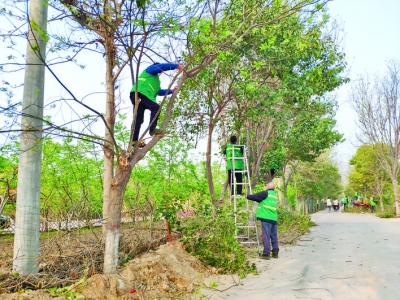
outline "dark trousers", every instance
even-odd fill
[[[244,174],[235,172],[236,183],[237,189],[237,194],[240,195],[242,194],[242,181],[243,177],[241,176]],[[231,183],[233,183],[232,172],[231,170],[228,170],[228,174],[229,184],[231,188],[231,195],[234,195],[234,184]]]
[[[262,229],[262,241],[264,248],[263,254],[268,256],[271,250],[271,243],[272,245],[272,252],[279,252],[278,240],[277,229],[277,224],[273,224],[265,221],[261,221]]]
[[[142,94],[138,92],[138,96],[141,101],[139,102],[137,111],[135,127],[133,138],[133,141],[137,141],[139,137],[140,129],[144,119],[144,113],[146,109],[149,109],[151,113],[150,118],[150,124],[154,119],[154,121],[150,127],[149,132],[153,131],[156,127],[157,125],[158,117],[157,113],[159,109],[159,105],[155,102],[152,101]],[[135,105],[135,94],[134,92],[130,92],[130,99],[133,105],[134,108]]]

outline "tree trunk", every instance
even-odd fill
[[[384,182],[383,178],[380,178],[379,175],[376,175],[375,180],[375,187],[376,185],[375,191],[379,196],[380,201],[379,201],[381,213],[382,212],[384,211],[383,196]],[[376,197],[376,194],[375,195]]]
[[[221,191],[218,205],[221,206],[225,204],[224,197],[226,191],[229,185],[229,180],[227,177],[226,180],[222,187]]]
[[[127,158],[123,156],[118,156],[118,162],[117,171],[115,177],[112,179],[111,186],[110,200],[107,207],[108,217],[106,221],[106,236],[104,258],[104,264],[103,273],[108,274],[117,273],[118,269],[118,255],[120,236],[121,214],[122,202],[126,186],[129,180],[132,169],[132,164],[129,163]]]
[[[37,31],[33,31],[30,26],[29,30],[28,43],[26,53],[27,64],[25,71],[22,123],[22,132],[20,142],[20,153],[18,175],[18,187],[15,230],[13,271],[22,274],[33,274],[38,272],[37,258],[39,254],[40,216],[40,192],[42,153],[41,141],[42,137],[44,92],[45,64],[45,53],[46,43],[42,32],[42,36],[38,31],[47,32],[47,21],[48,5],[38,0],[30,1],[29,17],[31,26],[38,25]]]
[[[105,221],[103,229],[106,239],[104,258],[104,273],[115,273],[118,265],[118,252],[120,228],[120,215],[121,203],[124,191],[120,191],[119,183],[115,184],[114,171],[114,146],[113,141],[115,118],[115,105],[114,82],[113,78],[114,58],[114,40],[110,37],[105,39],[106,67],[106,121],[104,150],[104,168],[103,201],[103,218]]]
[[[208,132],[207,144],[206,157],[206,165],[207,179],[210,195],[212,197],[214,204],[218,201],[213,183],[212,171],[212,167],[211,162],[212,164],[211,156],[212,158],[211,152],[212,140],[213,126],[211,123]]]
[[[400,217],[400,212],[399,208],[400,203],[399,192],[397,176],[393,178],[392,179],[393,190],[395,201],[395,206],[396,216],[399,217]]]
[[[287,192],[287,188],[290,180],[294,172],[294,170],[298,165],[299,162],[295,160],[294,165],[289,168],[289,164],[286,164],[282,177],[284,201],[284,204],[286,208],[289,208],[288,203]]]
[[[283,179],[284,178],[280,177],[276,180],[278,180],[278,197],[280,205],[281,205],[287,208],[287,200],[285,205],[283,194],[282,196],[282,188],[283,184],[282,183]]]
[[[109,200],[110,202],[111,186],[111,181],[114,175],[114,148],[113,141],[115,118],[115,105],[114,82],[113,78],[114,56],[114,46],[112,38],[108,38],[105,43],[106,63],[106,119],[107,125],[105,129],[104,159],[104,163],[103,206],[103,218],[106,220],[108,216],[108,212],[107,210]]]

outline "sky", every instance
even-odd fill
[[[358,144],[354,134],[357,130],[355,123],[356,119],[356,114],[349,104],[349,93],[352,85],[358,77],[368,74],[373,75],[378,73],[383,74],[386,70],[388,62],[393,59],[400,60],[400,0],[333,0],[328,5],[330,15],[337,20],[343,32],[342,35],[343,39],[341,44],[346,54],[346,59],[348,63],[348,76],[351,82],[337,89],[336,94],[339,107],[336,118],[337,120],[337,130],[344,134],[346,141],[342,144],[336,147],[336,158],[342,175],[346,176],[349,170],[348,161],[355,153]]]

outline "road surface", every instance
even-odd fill
[[[200,295],[207,299],[234,299],[257,300],[271,299],[275,300],[302,299],[320,299],[325,300],[336,299],[345,300],[362,299],[393,300],[400,299],[400,219],[381,219],[369,214],[352,214],[325,210],[312,215],[312,220],[317,224],[310,232],[301,238],[296,246],[281,247],[278,259],[272,259],[268,261],[257,259],[256,264],[260,271],[259,275],[250,275],[241,280],[231,276],[221,276],[210,278],[207,283],[215,289],[202,289]]]

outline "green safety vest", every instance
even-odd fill
[[[241,152],[241,147],[237,145],[232,144],[228,144],[226,150],[227,170],[233,170],[232,163],[234,163],[234,169],[237,170],[244,170],[244,162],[243,155]]]
[[[268,197],[259,203],[256,214],[256,218],[263,219],[277,221],[278,217],[277,210],[277,204],[278,198],[274,190],[268,190]]]
[[[346,197],[344,197],[343,202],[344,204],[348,204],[348,198]]]
[[[375,203],[374,198],[371,197],[370,201],[370,205],[372,206],[376,206],[376,201]]]
[[[158,75],[153,75],[149,74],[145,69],[140,75],[138,79],[138,92],[142,94],[152,101],[156,103],[156,98],[159,91],[160,91],[161,85],[160,80]],[[136,86],[137,85],[133,85],[131,92],[135,92]]]

